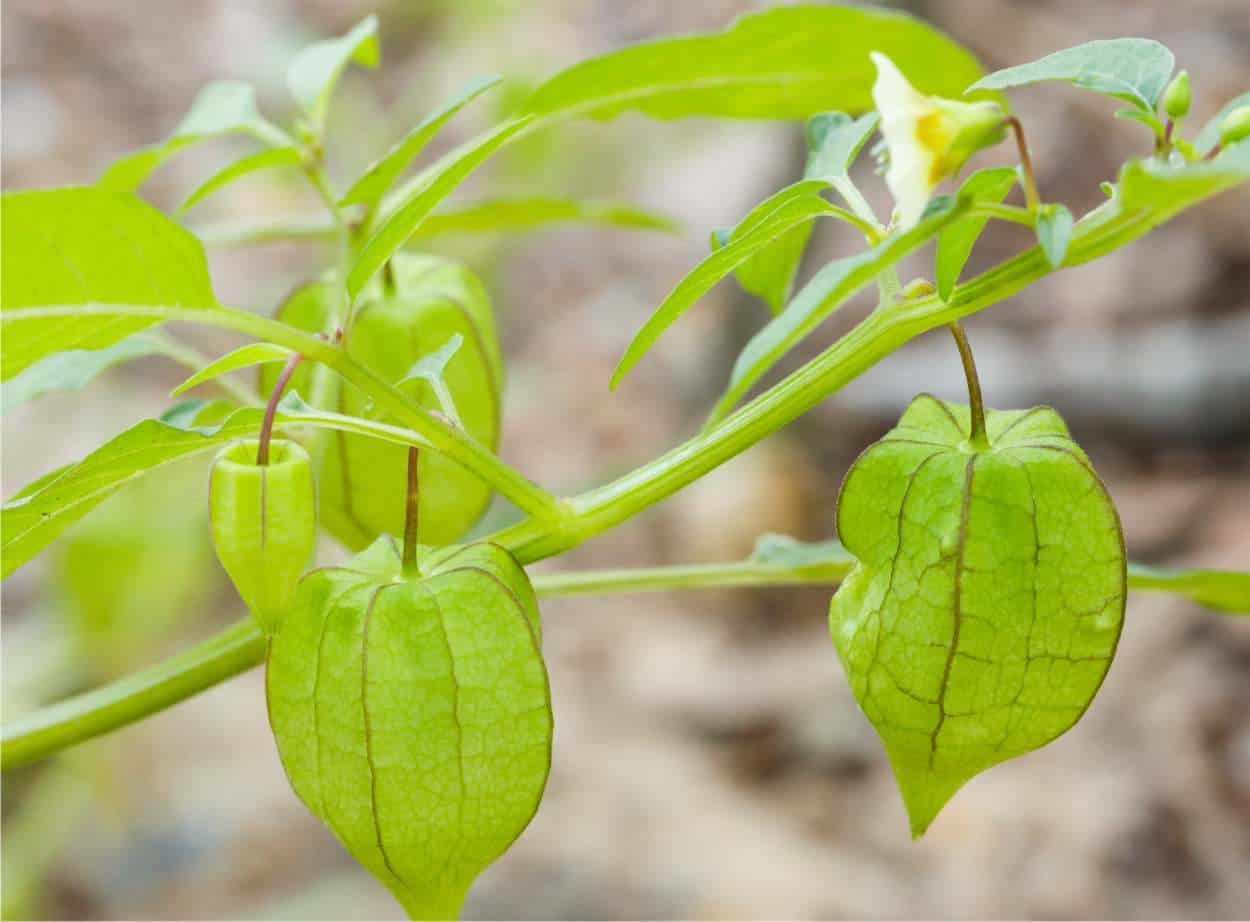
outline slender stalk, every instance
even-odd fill
[[[246,617],[195,647],[126,678],[7,723],[0,736],[0,767],[6,769],[42,759],[60,750],[127,725],[177,703],[263,662],[266,642],[254,618]],[[854,564],[844,552],[833,548],[826,559],[790,566],[750,560],[725,563],[630,570],[609,570],[534,575],[532,584],[540,597],[703,588],[837,585]],[[1164,591],[1179,594],[1234,614],[1250,614],[1250,573],[1210,570],[1172,570],[1129,564],[1128,581],[1129,589]],[[1224,591],[1213,600],[1206,588],[1213,583]]]
[[[405,519],[402,556],[402,569],[405,576],[415,577],[420,575],[417,563],[417,552],[419,540],[419,449],[413,445],[408,451]]]
[[[1028,209],[1010,205],[988,202],[978,202],[971,206],[968,212],[969,217],[983,217],[1001,220],[1031,227],[1035,223]]]
[[[1023,125],[1019,118],[1015,116],[1009,116],[1005,121],[1012,129],[1018,150],[1028,210],[1032,213],[1036,211],[1041,203],[1035,178],[1031,154],[1025,136]]]
[[[278,378],[267,402],[258,440],[257,465],[263,467],[269,464],[270,445],[277,408],[282,395],[289,383],[302,357],[299,353],[294,353],[286,362]]]
[[[986,432],[983,398],[978,374],[969,342],[961,324],[956,321],[947,325],[957,345],[966,378],[970,401],[970,443],[979,448],[987,448],[989,444]]]

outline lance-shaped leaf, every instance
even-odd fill
[[[354,299],[385,262],[392,257],[416,231],[427,216],[448,195],[481,163],[508,140],[529,126],[532,119],[520,118],[504,124],[485,135],[474,139],[447,154],[422,174],[422,179],[413,189],[391,205],[389,215],[365,244],[348,274],[347,287],[349,296]]]
[[[879,122],[879,115],[874,110],[855,119],[843,112],[820,113],[808,120],[806,132],[808,155],[805,170],[805,177],[823,179],[832,183],[837,179],[845,177]]]
[[[959,95],[981,72],[970,52],[928,25],[905,14],[864,7],[803,5],[783,7],[743,16],[720,33],[666,39],[640,44],[574,65],[539,87],[524,110],[544,117],[581,115],[604,119],[632,109],[657,118],[700,116],[797,120],[825,110],[863,112],[873,108],[870,91],[876,75],[867,55],[875,49],[897,60],[914,62],[913,80],[922,91],[947,96]]]
[[[680,228],[675,220],[663,214],[622,203],[608,201],[582,200],[554,197],[490,198],[489,199],[448,206],[429,215],[414,234],[413,239],[421,239],[444,234],[471,233],[513,232],[539,228],[554,224],[582,222],[636,230],[675,232]]]
[[[813,221],[806,221],[786,232],[748,258],[734,270],[734,275],[742,289],[762,299],[773,314],[780,312],[791,294],[794,280],[813,226]],[[741,233],[738,227],[714,230],[711,239],[713,251],[729,245]]]
[[[994,764],[1038,748],[1068,730],[1085,712],[1108,670],[1120,634],[1126,595],[1125,549],[1116,510],[1088,460],[1053,409],[988,412],[989,447],[981,449],[969,442],[969,409],[924,394],[913,401],[895,428],[861,455],[843,482],[837,513],[840,538],[859,561],[831,601],[830,631],[857,701],[882,738],[909,813],[913,835],[920,836],[951,796],[970,778]]]
[[[610,385],[613,389],[651,347],[663,332],[718,282],[764,248],[795,228],[809,223],[817,216],[839,211],[821,197],[819,193],[829,185],[822,180],[803,180],[779,191],[754,208],[735,229],[732,239],[701,261],[669,294],[632,340],[613,374]]]
[[[21,373],[5,381],[0,388],[0,409],[7,410],[49,392],[82,389],[99,374],[118,364],[146,356],[164,354],[166,348],[157,338],[147,333],[138,333],[100,350],[73,350],[52,354],[28,367]]]
[[[0,573],[4,578],[44,549],[62,531],[129,482],[154,469],[254,432],[260,427],[261,411],[255,408],[243,409],[220,419],[223,405],[194,401],[180,407],[160,419],[145,420],[110,440],[80,461],[62,470],[57,476],[43,480],[37,489],[25,491],[0,509],[0,529],[3,533]]]
[[[170,392],[171,397],[178,396],[194,387],[230,372],[262,364],[287,361],[293,353],[290,349],[271,343],[251,343],[238,348],[218,358],[190,376]]]
[[[97,184],[120,191],[133,191],[172,154],[186,146],[207,139],[232,134],[248,134],[270,147],[289,146],[292,142],[286,134],[262,116],[257,108],[255,87],[239,81],[219,81],[208,84],[199,92],[186,115],[168,139],[129,154],[112,163],[98,180]]]
[[[359,203],[371,208],[378,203],[398,178],[443,126],[464,107],[485,92],[500,83],[501,77],[493,75],[474,80],[450,101],[428,116],[385,154],[371,165],[342,197],[339,203],[340,208]]]
[[[177,214],[181,215],[203,199],[238,179],[257,171],[284,166],[299,166],[302,162],[302,156],[298,148],[291,146],[284,146],[260,151],[243,157],[225,166],[206,180],[189,195],[178,208]]]
[[[988,219],[984,217],[968,216],[954,222],[939,234],[935,258],[935,276],[938,293],[944,301],[948,299]],[[1018,179],[1019,174],[1014,167],[981,169],[975,172],[960,187],[959,195],[971,203],[982,202],[1001,203]]]
[[[885,270],[925,243],[951,222],[967,211],[968,203],[960,198],[940,197],[931,202],[924,216],[916,225],[902,233],[896,233],[876,246],[855,256],[831,262],[812,278],[778,316],[774,318],[749,341],[735,362],[728,387],[710,415],[705,428],[713,426],[727,415],[750,388],[784,355],[843,304]]]
[[[1155,41],[1137,37],[1094,41],[1060,51],[1033,62],[997,71],[978,80],[967,91],[998,90],[1045,81],[1064,81],[1128,101],[1144,110],[1153,110],[1173,71],[1174,57],[1170,49]]]
[[[376,67],[379,60],[376,17],[370,14],[344,36],[314,43],[299,52],[288,67],[286,78],[288,87],[292,95],[308,116],[315,130],[319,132],[324,123],[329,101],[340,76],[349,63],[354,62],[368,68]]]
[[[494,544],[420,550],[421,576],[402,580],[394,539],[384,536],[365,554],[341,568],[316,570],[302,580],[296,599],[270,649],[265,681],[270,721],[287,776],[299,797],[363,866],[388,887],[411,918],[457,918],[469,885],[520,835],[538,808],[549,771],[553,724],[547,675],[541,654],[536,599],[524,571],[508,553]]]
[[[194,236],[132,194],[93,186],[4,192],[0,212],[0,314],[3,322],[0,377],[6,380],[46,356],[60,351],[104,348],[159,320],[106,312],[109,305],[141,305],[209,309],[216,307],[202,246]],[[82,306],[92,310],[82,316],[41,316],[40,309]]]

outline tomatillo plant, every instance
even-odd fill
[[[546,595],[728,585],[839,584],[829,615],[833,641],[857,700],[882,737],[918,836],[966,780],[996,763],[1043,745],[1077,723],[1112,664],[1130,588],[1172,591],[1227,612],[1250,612],[1250,574],[1216,570],[1165,571],[1127,563],[1115,504],[1055,409],[987,410],[960,319],[1000,302],[1054,271],[1106,256],[1185,210],[1250,179],[1248,93],[1189,136],[1190,80],[1160,43],[1132,38],[1092,42],[986,76],[966,49],[914,18],[865,6],[788,6],[743,17],[722,32],[649,42],[578,64],[544,82],[511,117],[404,177],[441,127],[500,81],[483,77],[442,103],[341,192],[323,162],[329,99],[344,68],[378,63],[376,20],[299,53],[288,72],[299,120],[283,128],[261,114],[252,87],[229,81],[205,87],[169,138],[117,161],[92,185],[4,192],[2,248],[4,406],[59,388],[80,387],[107,366],[151,354],[169,357],[192,371],[182,388],[216,386],[218,398],[182,401],[21,490],[3,506],[3,575],[11,574],[127,482],[190,456],[220,449],[205,495],[219,557],[254,616],[165,663],[4,725],[3,766],[26,764],[155,712],[263,661],[276,746],[296,794],[415,917],[454,917],[476,875],[512,843],[538,808],[549,769],[553,725],[536,598]],[[611,482],[571,497],[554,496],[498,457],[504,371],[489,294],[468,268],[418,252],[429,236],[581,219],[652,231],[672,227],[668,219],[623,205],[539,197],[452,203],[449,196],[499,148],[555,123],[631,111],[648,116],[807,120],[809,159],[802,178],[771,195],[731,228],[714,231],[708,256],[679,281],[625,350],[612,385],[638,366],[656,340],[714,285],[731,274],[774,313],[743,351],[703,430],[684,444]],[[912,338],[946,325],[953,331],[970,386],[968,406],[921,395],[847,473],[835,517],[843,546],[765,536],[752,558],[736,563],[529,577],[524,568],[632,518],[803,414]],[[1079,218],[1037,187],[1024,126],[1001,91],[1041,81],[1061,81],[1114,98],[1152,137],[1106,184],[1107,202]],[[324,203],[325,218],[223,230],[179,223],[137,195],[147,175],[179,150],[229,134],[248,136],[257,148],[192,189],[181,212],[245,174],[279,168],[301,175]],[[280,306],[227,307],[214,297],[203,246],[286,238],[332,240],[336,258]],[[877,308],[798,370],[760,390],[775,364],[866,287],[878,291]],[[854,226],[866,246],[833,260],[792,291],[809,232],[821,217]],[[960,283],[972,247],[994,221],[1028,226],[1038,243]],[[252,342],[212,361],[151,326],[173,320],[233,329]],[[875,132],[895,211],[883,221],[849,175]],[[495,492],[519,509],[520,521],[480,541],[461,543]],[[309,569],[317,526],[358,555],[339,567]],[[1011,139],[1016,164],[959,175],[973,152]],[[933,279],[899,284],[898,262],[934,243]],[[260,365],[256,389],[227,375]]]

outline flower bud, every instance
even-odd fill
[[[270,443],[269,464],[257,464],[257,440],[237,442],[224,448],[214,461],[210,475],[210,526],[216,553],[240,595],[269,635],[275,633],[293,598],[297,584],[314,550],[316,535],[315,489],[311,461],[306,450],[296,442],[276,439]]]
[[[1220,130],[1220,144],[1225,147],[1239,142],[1250,136],[1250,105],[1237,107],[1225,117],[1221,123]]]
[[[1186,116],[1190,108],[1192,97],[1189,74],[1186,70],[1182,70],[1174,76],[1164,91],[1162,99],[1162,106],[1168,117],[1174,120],[1180,120]]]

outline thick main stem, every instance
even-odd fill
[[[417,550],[419,542],[419,449],[415,446],[411,446],[408,451],[405,519],[402,556],[402,569],[405,576],[414,577],[419,575],[417,563]]]
[[[290,381],[302,357],[299,353],[295,353],[287,361],[275,384],[267,403],[258,439],[257,466],[267,466],[269,462],[270,446],[277,409],[283,393]]]
[[[947,325],[957,344],[966,379],[969,393],[971,421],[970,426],[970,440],[973,445],[982,448],[988,447],[989,443],[986,432],[983,398],[978,375],[970,345],[960,322],[953,322]]]

